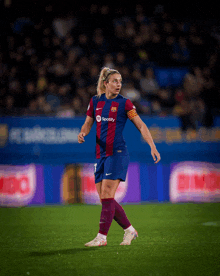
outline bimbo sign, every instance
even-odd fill
[[[215,202],[220,201],[220,165],[211,163],[201,162],[182,162],[173,167],[170,177],[170,198],[171,202],[185,202],[189,201],[204,202]]]
[[[11,166],[1,165],[0,168],[0,205],[5,206],[24,206],[30,203],[34,196],[36,188],[36,171],[34,165],[16,166]]]

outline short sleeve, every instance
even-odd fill
[[[86,115],[91,117],[94,118],[93,102],[93,98],[91,98],[90,102],[87,109]]]
[[[138,116],[136,109],[136,108],[132,102],[128,99],[127,98],[125,106],[125,110],[127,113],[127,115],[130,120],[136,116]]]

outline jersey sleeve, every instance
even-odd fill
[[[91,117],[94,118],[94,113],[93,102],[93,98],[91,98],[90,102],[87,109],[86,115]]]
[[[138,116],[136,109],[136,108],[133,104],[129,99],[127,99],[125,105],[125,111],[127,112],[127,116],[130,120],[136,116]]]

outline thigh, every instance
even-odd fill
[[[102,185],[102,181],[101,181],[97,183],[96,184],[96,188],[100,199],[101,201],[101,191]]]
[[[101,199],[110,198],[114,198],[115,196],[116,191],[120,182],[120,180],[119,179],[113,180],[107,179],[103,179],[101,186]]]

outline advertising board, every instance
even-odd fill
[[[40,204],[44,203],[44,196],[43,171],[43,167],[39,165],[29,164],[31,165],[14,166],[10,165],[0,165],[0,206],[6,206],[17,207],[24,206],[32,204]]]
[[[203,162],[192,162],[182,162],[175,164],[171,170],[170,179],[170,201],[173,202],[220,202],[220,164]]]

